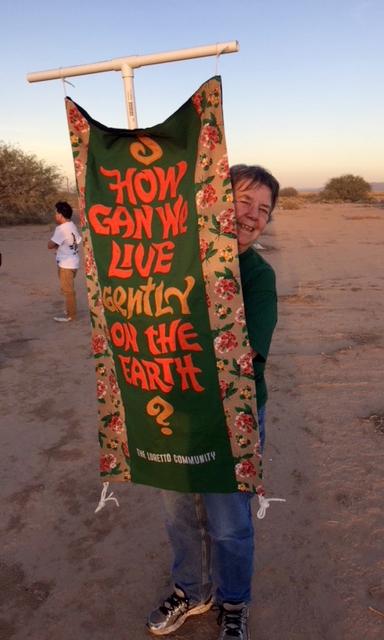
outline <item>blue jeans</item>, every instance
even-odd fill
[[[227,603],[249,603],[251,598],[251,586],[253,571],[254,543],[254,532],[252,520],[251,505],[253,494],[237,492],[228,494],[212,493],[196,494],[171,491],[162,491],[166,526],[174,557],[172,572],[173,583],[182,588],[193,604],[206,601],[214,591],[215,600],[218,604]],[[265,406],[258,411],[261,445],[263,449],[265,438]]]

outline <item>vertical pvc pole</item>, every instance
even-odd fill
[[[122,75],[124,84],[124,89],[126,105],[128,124],[128,129],[136,129],[138,125],[137,120],[137,116],[135,99],[134,84],[134,75],[133,68],[127,64],[123,64],[121,70]]]

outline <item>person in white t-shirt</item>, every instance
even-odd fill
[[[72,208],[67,202],[61,201],[56,203],[55,208],[55,219],[57,226],[53,235],[48,244],[48,249],[56,249],[56,259],[61,289],[65,299],[66,315],[62,317],[53,317],[56,322],[67,322],[76,319],[77,308],[74,281],[79,265],[79,245],[81,241],[81,237],[76,226],[72,221]]]

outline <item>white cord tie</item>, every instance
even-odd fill
[[[117,507],[119,507],[119,503],[116,497],[115,498],[112,491],[108,496],[107,493],[109,485],[109,482],[104,482],[103,485],[99,502],[95,510],[95,514],[101,510],[105,507],[107,501],[113,501],[115,502]]]
[[[286,502],[286,500],[285,499],[275,498],[266,498],[263,496],[259,494],[258,497],[260,506],[258,511],[257,512],[257,517],[258,519],[262,519],[265,517],[267,509],[269,508],[270,504],[270,502],[276,501],[277,502]]]

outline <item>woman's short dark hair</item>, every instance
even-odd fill
[[[64,201],[60,201],[55,204],[56,211],[61,214],[65,218],[69,220],[71,219],[73,211],[71,205],[68,203]]]
[[[231,180],[233,184],[243,179],[247,181],[251,184],[261,184],[270,188],[272,196],[271,211],[274,209],[279,193],[280,184],[271,173],[262,167],[255,165],[238,164],[231,167],[230,170]]]

